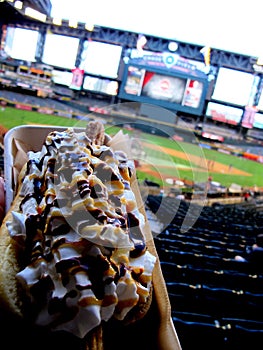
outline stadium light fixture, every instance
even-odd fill
[[[15,8],[21,10],[23,7],[23,2],[21,1],[15,1],[14,6]]]
[[[44,14],[40,12],[29,7],[26,7],[25,10],[25,15],[37,20],[44,22],[46,22],[47,16]]]
[[[61,26],[62,24],[62,19],[58,18],[53,18],[52,21],[54,25],[56,25]]]
[[[94,25],[91,23],[87,23],[89,22],[85,23],[85,28],[87,31],[91,31],[91,33],[94,29]]]
[[[173,52],[177,51],[178,47],[178,44],[175,42],[171,41],[170,43],[169,41],[168,48],[171,52]]]
[[[70,19],[69,21],[69,25],[68,23],[69,27],[73,28],[77,28],[78,26],[78,22],[76,20]]]

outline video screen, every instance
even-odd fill
[[[208,82],[204,77],[176,70],[170,71],[157,67],[156,70],[153,66],[131,63],[133,64],[126,64],[123,81],[120,87],[118,96],[128,100],[146,103],[152,103],[169,109],[191,113],[199,115],[203,113],[205,98],[208,86]]]
[[[22,28],[8,27],[6,34],[6,40],[4,46],[4,50],[6,54],[12,58],[32,62],[36,61],[35,57],[39,38],[39,32],[35,30],[31,30]]]
[[[209,102],[207,106],[206,115],[208,117],[212,118],[213,120],[229,124],[236,125],[240,123],[243,113],[243,109],[219,104],[217,103]]]
[[[67,69],[71,69],[75,68],[75,64],[78,51],[79,44],[79,40],[78,38],[61,35],[51,33],[47,33],[45,40],[42,61],[47,64],[52,66],[59,67]]]
[[[203,91],[203,83],[197,80],[192,79],[188,79],[187,82],[186,88],[184,92],[184,97],[182,103],[183,106],[186,106],[194,108],[198,108],[200,104]]]
[[[259,110],[263,111],[263,89],[261,92],[257,106]]]
[[[160,100],[169,101],[169,102],[181,104],[184,96],[185,87],[188,80],[177,77],[167,76],[154,72],[146,71],[144,77],[143,83],[142,85],[141,96],[146,96],[153,99]]]
[[[64,85],[69,87],[72,81],[73,73],[71,72],[55,70],[53,70],[52,73],[52,81],[56,84]]]
[[[263,129],[263,114],[259,113],[255,113],[254,117],[253,126],[253,127],[261,129]]]
[[[197,80],[177,77],[164,75],[154,72],[144,70],[137,67],[129,66],[128,69],[128,74],[124,89],[126,93],[138,96],[145,96],[157,100],[161,100],[179,104],[194,108],[198,108],[201,100],[203,89],[203,83]]]
[[[94,77],[88,76],[84,77],[83,89],[86,90],[93,92],[103,93],[109,95],[116,96],[118,92],[118,83],[119,82],[106,79],[102,79]]]
[[[111,44],[94,41],[85,41],[83,47],[83,51],[81,56],[81,60],[80,69],[83,69],[86,73],[103,77],[111,78],[116,79],[118,76],[119,65],[120,63],[122,51],[122,46]]]
[[[124,91],[128,94],[140,96],[141,94],[142,86],[146,70],[145,69],[141,69],[137,67],[129,66],[128,69],[128,73],[124,89]]]
[[[249,104],[254,83],[254,75],[252,74],[225,68],[220,68],[218,74],[215,84],[214,92],[211,98],[219,101],[226,102],[234,104],[241,106],[245,106]]]

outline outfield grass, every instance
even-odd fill
[[[208,149],[202,148],[197,144],[176,141],[151,134],[140,133],[139,137],[142,143],[147,143],[183,152],[189,159],[184,159],[164,153],[161,149],[153,150],[147,146],[143,146],[146,153],[146,160],[152,168],[160,172],[166,176],[175,177],[192,181],[199,182],[206,181],[208,176],[212,176],[213,180],[218,182],[227,187],[234,183],[238,184],[243,187],[252,187],[256,185],[263,188],[263,165],[254,161]],[[42,114],[36,112],[20,110],[8,107],[0,110],[0,124],[8,129],[21,125],[39,124],[63,126],[67,127],[72,126],[85,127],[87,122],[58,116]],[[250,174],[249,176],[235,175],[228,172],[216,172],[212,169],[208,172],[206,170],[198,168],[198,163],[191,161],[191,155],[207,161],[215,161],[241,170]],[[137,175],[139,180],[143,180],[145,177],[163,185],[163,181],[153,175],[147,175],[138,168]],[[112,126],[106,126],[107,132],[112,135],[116,133],[120,128]],[[135,135],[130,131],[124,130],[125,133],[129,133],[133,136],[138,137],[138,131]]]
[[[207,180],[207,177],[211,176],[213,180],[220,183],[224,186],[228,187],[233,183],[237,184],[243,187],[255,187],[253,186],[263,187],[263,164],[251,160],[236,156],[201,147],[196,139],[196,144],[189,143],[178,141],[149,134],[142,134],[141,137],[148,142],[164,147],[182,152],[190,159],[177,159],[179,158],[162,153],[161,149],[154,152],[155,164],[159,164],[165,159],[171,161],[171,168],[162,168],[162,174],[173,176],[178,175],[179,178],[197,182],[202,182]],[[198,163],[192,163],[191,155],[200,158],[201,163],[205,161],[207,163],[215,161],[226,165],[226,170],[223,172],[213,170],[213,168],[208,171],[199,171],[197,167]],[[235,168],[250,174],[249,176],[237,175],[231,172],[230,168]],[[142,180],[146,176],[138,168],[137,173],[138,178]],[[153,176],[147,176],[150,180],[155,181],[161,184],[164,182]],[[176,167],[178,163],[187,167],[185,168]],[[147,154],[152,155],[152,150],[147,150]]]
[[[75,126],[77,122],[78,126],[86,125],[86,122],[80,121],[73,119],[57,116],[45,114],[40,113],[32,111],[20,110],[12,108],[7,107],[2,110],[0,108],[0,124],[9,129],[20,125],[41,124],[47,125],[66,126]]]

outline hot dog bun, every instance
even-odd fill
[[[0,229],[0,297],[2,302],[2,306],[9,310],[14,314],[20,317],[23,315],[22,309],[23,309],[21,297],[22,290],[19,290],[19,286],[15,275],[19,272],[20,268],[19,262],[20,260],[19,256],[21,251],[21,248],[17,242],[13,240],[9,234],[6,224],[12,220],[12,211],[18,212],[22,197],[19,196],[20,189],[19,189],[10,209],[5,216]],[[25,172],[25,168],[22,169],[21,175]]]

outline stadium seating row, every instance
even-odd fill
[[[146,205],[164,225],[164,229],[154,238],[169,296],[172,309],[172,318],[183,349],[188,350],[196,349],[199,344],[202,349],[217,349],[246,350],[248,343],[253,341],[253,348],[257,349],[255,341],[263,342],[263,267],[248,263],[239,262],[234,259],[235,255],[242,255],[246,248],[254,243],[256,235],[262,231],[262,211],[253,206],[237,205],[220,205],[201,208],[185,201],[181,201],[175,198],[149,195],[146,201]],[[186,230],[183,226],[187,215],[196,217],[193,225]],[[168,217],[171,222],[165,222]]]

